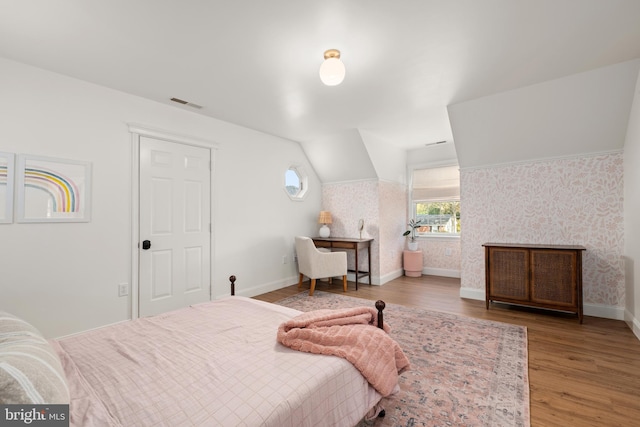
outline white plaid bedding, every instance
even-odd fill
[[[382,398],[349,362],[338,357],[309,354],[292,350],[276,342],[276,335],[279,324],[297,315],[299,311],[243,297],[235,296],[152,317],[115,325],[58,340],[53,342],[65,369],[71,393],[71,424],[79,426],[273,426],[353,426]]]

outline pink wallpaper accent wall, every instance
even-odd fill
[[[380,272],[381,276],[393,273],[402,269],[402,252],[405,238],[401,236],[405,229],[404,225],[406,221],[407,199],[407,187],[403,184],[379,181],[380,209]]]
[[[341,237],[359,237],[357,225],[360,218],[364,219],[365,225],[362,238],[374,238],[371,249],[372,259],[372,272],[374,277],[380,277],[398,270],[402,268],[402,252],[404,240],[401,235],[404,230],[407,203],[406,186],[402,184],[371,180],[344,183],[326,184],[322,185],[322,208],[331,212],[333,223],[330,227],[332,236]],[[367,263],[366,256],[361,256],[360,261],[360,266],[363,270],[367,270]],[[349,251],[349,264],[353,265],[353,251]]]
[[[623,153],[613,153],[578,158],[562,159],[461,171],[461,207],[463,216],[461,277],[462,287],[485,290],[484,242],[549,244],[577,244],[587,247],[583,257],[583,295],[585,303],[624,307],[623,222]]]
[[[419,248],[423,253],[423,268],[443,269],[456,271],[460,271],[461,267],[461,248],[460,239],[452,238],[426,238],[422,239],[418,239],[418,243]],[[447,248],[450,252],[450,255],[447,255]],[[465,218],[461,218],[463,222]]]
[[[358,223],[359,219],[364,219],[365,228],[361,237],[374,239],[371,249],[372,261],[372,272],[374,276],[379,275],[379,215],[378,181],[371,180],[344,183],[322,184],[322,209],[331,212],[333,222],[330,226],[332,237],[344,237],[359,238]],[[367,270],[366,256],[363,255],[360,260],[360,268]],[[353,251],[348,251],[348,264],[353,267]]]

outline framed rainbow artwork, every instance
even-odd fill
[[[19,155],[17,165],[17,222],[90,222],[90,212],[91,164],[87,162],[28,155]]]
[[[0,152],[0,223],[13,223],[13,200],[14,178],[14,154],[10,153]]]

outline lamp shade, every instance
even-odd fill
[[[329,211],[321,211],[319,215],[318,223],[321,224],[330,224],[332,223],[332,219],[331,214]]]
[[[340,58],[340,52],[334,48],[326,51],[324,55],[325,59],[320,68],[319,73],[320,78],[323,83],[328,86],[334,86],[339,84],[344,80],[346,72],[345,67]]]

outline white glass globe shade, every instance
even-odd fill
[[[330,86],[334,86],[340,84],[344,80],[345,74],[345,66],[339,58],[327,58],[322,64],[319,71],[319,75],[321,80],[325,85]]]

